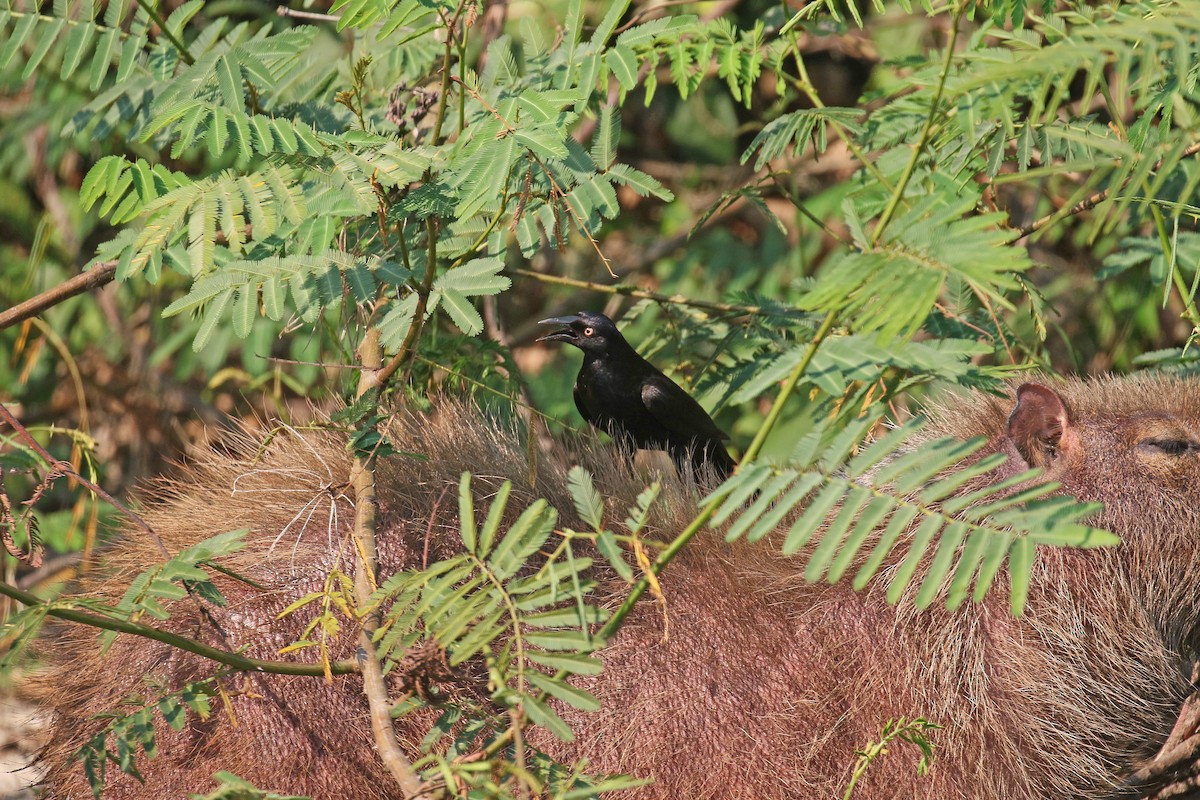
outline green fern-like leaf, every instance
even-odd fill
[[[170,617],[164,602],[172,602],[183,598],[189,590],[199,593],[205,600],[224,606],[223,597],[201,565],[220,556],[236,552],[246,545],[243,540],[248,531],[241,529],[215,535],[185,549],[164,563],[145,570],[132,580],[122,600],[113,608],[94,607],[97,610],[135,621],[146,613],[160,620]],[[102,647],[105,651],[116,639],[117,631],[105,631],[101,636]]]
[[[573,466],[568,473],[568,488],[570,492],[577,512],[583,520],[597,530],[601,530],[603,525],[604,508],[603,499],[593,485],[590,473],[578,466]]]
[[[211,715],[211,700],[218,692],[214,678],[187,683],[179,689],[150,702],[134,697],[124,701],[127,706],[135,706],[130,711],[118,714],[98,733],[76,751],[72,758],[83,762],[84,772],[94,796],[101,797],[105,784],[105,768],[108,763],[114,763],[123,773],[142,781],[136,763],[139,753],[152,760],[158,756],[154,719],[157,713],[172,729],[181,730],[186,725],[188,710],[202,722]]]
[[[44,64],[57,64],[60,80],[72,80],[84,66],[88,69],[88,84],[93,91],[99,88],[116,66],[114,81],[119,84],[128,77],[139,55],[147,46],[150,17],[144,8],[137,4],[116,2],[102,4],[91,2],[55,3],[51,13],[45,16],[35,7],[24,9],[11,7],[0,13],[0,74],[14,64],[20,67],[23,79],[28,79]],[[97,13],[102,6],[104,15],[98,18]]]
[[[945,205],[945,195],[938,194],[921,199],[891,227],[884,241],[871,245],[860,223],[849,220],[860,249],[844,256],[824,269],[812,291],[799,303],[802,309],[837,310],[859,330],[878,332],[881,341],[893,337],[912,335],[924,322],[951,276],[963,281],[989,303],[1006,304],[1001,291],[1018,287],[1013,275],[1027,270],[1032,265],[1026,251],[1006,246],[1011,236],[1003,228],[1003,215],[966,215],[971,199]]]
[[[435,641],[446,650],[451,665],[461,664],[487,650],[494,653],[501,679],[494,698],[502,704],[522,708],[531,720],[568,741],[573,734],[542,697],[541,693],[582,709],[593,710],[599,706],[595,698],[565,682],[565,674],[597,674],[601,664],[590,655],[601,643],[590,631],[608,615],[585,601],[594,583],[583,577],[592,560],[572,554],[569,540],[546,561],[534,557],[546,549],[558,515],[543,499],[530,504],[506,528],[505,524],[512,484],[502,484],[482,522],[476,513],[468,475],[464,474],[459,486],[459,520],[464,553],[423,570],[400,573],[383,584],[372,599],[371,608],[390,602],[380,634],[380,650],[394,659],[425,638]],[[576,475],[575,489],[597,514],[597,497],[582,473]],[[552,676],[534,665],[563,672]]]
[[[859,124],[862,114],[858,109],[838,108],[814,108],[788,113],[767,124],[753,140],[742,156],[742,163],[746,163],[754,152],[759,152],[754,165],[755,170],[761,169],[769,161],[781,156],[789,146],[801,150],[811,141],[817,154],[824,152],[828,143],[828,127],[833,125],[851,134],[857,134],[861,129]]]
[[[213,781],[218,784],[217,788],[206,794],[189,794],[190,800],[309,800],[309,798],[280,794],[259,789],[251,783],[230,772],[224,771],[219,771],[213,774]]]
[[[1014,493],[1013,488],[1037,478],[1034,470],[962,493],[963,486],[973,485],[1005,459],[1000,453],[971,460],[986,442],[939,439],[908,450],[922,423],[916,419],[853,451],[878,420],[869,416],[841,428],[827,424],[800,440],[792,460],[785,465],[753,464],[737,473],[711,496],[722,501],[711,525],[727,525],[726,538],[757,540],[774,532],[786,519],[793,518],[779,544],[785,554],[807,553],[805,580],[836,582],[855,567],[854,587],[861,590],[886,563],[893,563],[899,547],[908,547],[892,575],[887,598],[897,603],[910,586],[917,586],[916,605],[927,607],[944,594],[949,608],[959,606],[973,589],[976,602],[981,599],[1007,559],[1013,612],[1019,614],[1027,597],[1035,545],[1098,547],[1118,544],[1117,538],[1082,522],[1099,510],[1099,505],[1053,495],[1055,484],[1037,484]]]
[[[621,126],[619,109],[614,106],[606,105],[601,108],[599,121],[590,154],[595,164],[602,170],[608,170],[613,164],[616,158]]]
[[[352,302],[366,303],[374,299],[379,282],[404,282],[406,275],[403,269],[375,257],[364,259],[337,250],[326,250],[309,255],[272,256],[253,260],[230,260],[221,269],[198,278],[188,293],[163,310],[164,317],[197,312],[204,321],[192,345],[196,351],[204,349],[213,332],[229,310],[236,333],[247,332],[260,312],[269,318],[280,322],[289,311],[305,318],[316,318],[323,309],[339,305],[347,291]],[[388,313],[380,329],[391,342],[391,328],[398,323]],[[292,303],[286,302],[290,290]]]

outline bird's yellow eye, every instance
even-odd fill
[[[594,328],[590,327],[586,327],[584,330],[584,335],[589,337],[594,334]]]

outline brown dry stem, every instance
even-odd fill
[[[362,615],[358,662],[363,678],[363,690],[369,705],[371,726],[378,756],[405,794],[411,797],[424,797],[419,778],[399,747],[390,715],[391,705],[379,660],[373,644],[373,635],[379,624],[378,612],[372,610]],[[367,608],[372,594],[377,586],[376,503],[374,461],[373,456],[356,455],[351,479],[355,494],[355,518],[354,535],[358,553],[354,577],[355,597],[360,610]],[[358,352],[363,369],[358,389],[359,397],[378,385],[377,374],[383,366],[378,327],[369,327]]]
[[[1042,229],[1051,223],[1066,217],[1077,215],[1093,208],[1107,199],[1110,193],[1110,189],[1104,189],[1094,194],[1066,210],[1060,209],[1037,220],[1030,224],[1017,229],[1017,239],[1026,237]],[[1200,142],[1191,144],[1181,153],[1180,159],[1187,158],[1200,153]],[[1152,169],[1153,173],[1157,171],[1163,166],[1163,161],[1159,160]]]
[[[50,289],[12,307],[0,313],[0,329],[4,329],[37,315],[71,297],[105,285],[113,280],[118,265],[115,260],[98,264],[94,267],[67,280]]]

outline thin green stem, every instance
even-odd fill
[[[917,770],[919,775],[927,774],[932,758],[932,747],[923,731],[943,727],[919,717],[910,721],[900,718],[894,722],[890,720],[885,726],[880,740],[868,743],[865,749],[857,752],[858,758],[850,781],[841,800],[851,800],[855,787],[871,765],[880,757],[889,753],[890,746],[898,740],[916,745],[922,753]]]
[[[526,643],[522,634],[520,614],[513,601],[512,595],[506,589],[503,583],[488,566],[488,565],[473,552],[468,552],[467,555],[477,569],[496,590],[502,599],[508,616],[511,623],[515,645],[515,660],[517,676],[517,691],[524,696],[526,688],[526,680],[525,673],[527,665],[525,654]]]
[[[188,51],[186,46],[169,27],[166,21],[148,0],[136,0],[137,4],[142,8],[177,50],[182,60],[189,65],[194,64],[194,60]]]
[[[779,177],[786,173],[771,171],[766,177],[786,198],[796,210],[815,225],[828,237],[849,248],[854,248],[854,243],[836,231],[827,223],[810,210],[791,188],[786,185]]]
[[[450,68],[452,54],[455,40],[454,29],[458,22],[464,4],[460,3],[453,17],[446,22],[446,40],[443,54],[442,67],[442,81],[433,131],[429,143],[434,146],[440,141],[442,128],[445,118],[448,96],[452,79]],[[445,21],[445,15],[439,11]]]
[[[403,265],[408,272],[412,271],[410,255],[405,235],[404,226],[402,222],[397,231],[397,237]]]
[[[818,329],[804,357],[792,371],[768,413],[766,418],[743,456],[742,463],[747,463],[757,458],[769,434],[777,422],[790,395],[811,364],[818,348],[828,336],[836,321],[836,313],[830,310]]]
[[[467,51],[467,32],[468,28],[465,24],[461,37],[458,37],[458,43],[459,79],[460,83],[464,82]],[[465,92],[460,92],[457,110],[457,132],[460,136],[466,127],[465,118],[465,114],[466,96]]]
[[[871,235],[870,244],[875,245],[894,216],[903,198],[904,193],[914,173],[921,155],[928,143],[938,115],[938,109],[951,68],[960,25],[960,16],[966,3],[960,3],[952,10],[950,34],[936,91],[919,138],[883,213],[880,217]]]
[[[153,640],[208,659],[240,671],[292,675],[325,676],[327,667],[321,663],[311,664],[253,659],[237,653],[212,647],[182,636],[150,626],[55,605],[0,581],[0,593],[29,607],[41,607],[48,616],[112,631],[130,634]],[[358,671],[355,662],[347,660],[329,663],[329,672],[333,674],[348,674]]]
[[[650,573],[657,577],[669,563],[704,526],[715,513],[720,504],[720,500],[713,500],[708,503],[682,532],[663,550],[651,565]],[[644,575],[635,585],[625,600],[600,630],[598,636],[603,641],[610,639],[620,628],[638,600],[650,586],[650,576]]]
[[[434,217],[428,217],[426,221],[428,239],[426,273],[422,284],[418,288],[418,301],[410,328],[396,355],[381,369],[374,371],[371,386],[381,389],[400,367],[410,360],[423,327],[430,291],[436,275],[437,240],[437,224]]]
[[[440,140],[446,107],[446,100],[451,82],[449,70],[451,47],[450,36],[448,38],[445,48],[442,68],[444,77],[441,87],[434,127],[430,141],[431,144],[435,144]]]

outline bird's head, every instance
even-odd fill
[[[599,355],[609,352],[613,348],[625,345],[625,341],[613,321],[606,316],[599,313],[582,311],[574,315],[541,320],[538,324],[551,324],[561,326],[560,329],[539,338],[535,341],[546,342],[560,341],[571,344],[588,353]]]

